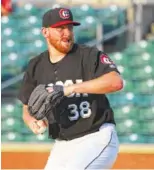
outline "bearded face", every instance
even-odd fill
[[[50,44],[60,52],[61,52],[65,54],[69,52],[71,50],[74,43],[74,36],[72,31],[69,31],[69,32],[61,34],[60,32],[53,34],[53,31],[50,37],[49,36],[49,40]]]

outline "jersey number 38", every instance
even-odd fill
[[[82,118],[88,118],[90,117],[92,112],[91,111],[90,107],[90,103],[86,101],[83,101],[83,103],[82,101],[78,107],[76,104],[72,104],[68,105],[68,109],[70,110],[70,114],[69,118],[71,122],[72,121],[79,119],[80,115]]]

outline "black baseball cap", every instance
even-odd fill
[[[73,21],[73,15],[71,11],[72,10],[70,10],[66,8],[53,8],[55,9],[51,9],[44,14],[43,17],[42,26],[45,27],[50,27],[54,28],[59,26],[69,24],[73,24],[75,26],[79,26],[80,24],[79,22]]]

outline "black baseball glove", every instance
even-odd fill
[[[59,105],[64,98],[64,95],[63,86],[59,85],[48,86],[44,85],[41,84],[36,87],[31,94],[31,95],[28,102],[28,110],[31,116],[33,116],[35,119],[40,120],[44,118],[47,118],[48,122],[52,124],[52,123],[56,122],[55,118],[54,117],[54,112],[55,108]]]

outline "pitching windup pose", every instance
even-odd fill
[[[123,86],[123,81],[113,61],[108,56],[108,55],[94,47],[90,47],[74,43],[73,26],[78,26],[80,23],[73,21],[73,17],[71,11],[65,8],[56,8],[48,11],[44,14],[42,24],[42,33],[46,40],[48,49],[31,60],[25,73],[20,91],[19,98],[23,104],[23,118],[25,122],[35,134],[43,133],[47,128],[49,132],[49,137],[55,139],[54,145],[46,165],[45,170],[73,170],[96,169],[110,169],[115,161],[118,153],[118,147],[119,147],[117,135],[115,128],[114,114],[107,98],[105,94],[115,92],[121,90]]]

